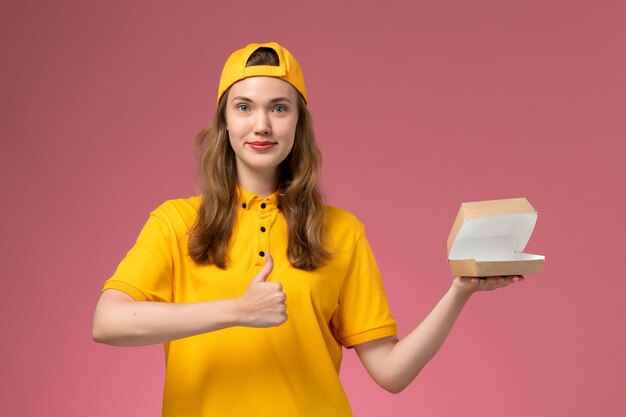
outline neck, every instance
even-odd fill
[[[246,170],[238,170],[238,182],[241,187],[247,191],[256,195],[262,198],[265,198],[272,194],[277,190],[278,183],[277,172],[268,172],[264,173],[256,172],[253,173]]]

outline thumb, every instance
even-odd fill
[[[265,264],[257,275],[253,278],[253,282],[262,282],[266,281],[266,280],[272,271],[273,269],[274,263],[273,265],[273,260],[270,253],[266,252],[265,254],[266,260]]]

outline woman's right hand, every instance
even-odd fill
[[[253,279],[243,297],[191,303],[181,303],[146,301],[136,301],[124,292],[114,289],[107,289],[102,293],[94,314],[92,336],[96,342],[119,346],[139,346],[166,342],[235,326],[260,327],[278,326],[287,320],[285,295],[279,282],[265,282],[273,268],[273,261],[268,253],[265,266]]]
[[[268,282],[266,281],[273,269],[273,260],[270,254],[266,252],[266,261],[264,266],[256,276],[252,280],[246,291],[237,301],[239,311],[241,315],[241,325],[249,327],[271,327],[278,326],[284,323],[288,317],[286,311],[286,294],[283,292],[281,283],[277,282]]]

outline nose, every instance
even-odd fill
[[[269,116],[264,112],[258,112],[256,119],[255,128],[255,132],[257,135],[261,135],[265,136],[271,134],[271,126]]]

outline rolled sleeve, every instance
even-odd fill
[[[357,344],[397,334],[397,327],[396,322],[390,310],[379,269],[362,226],[356,241],[354,251],[340,292],[339,305],[331,320],[337,338],[344,347],[350,348]]]
[[[143,228],[136,242],[119,265],[113,276],[105,282],[103,290],[112,289],[123,291],[137,301],[156,301],[169,302],[172,298],[172,287],[173,267],[171,226],[159,214],[157,209],[150,216]]]

